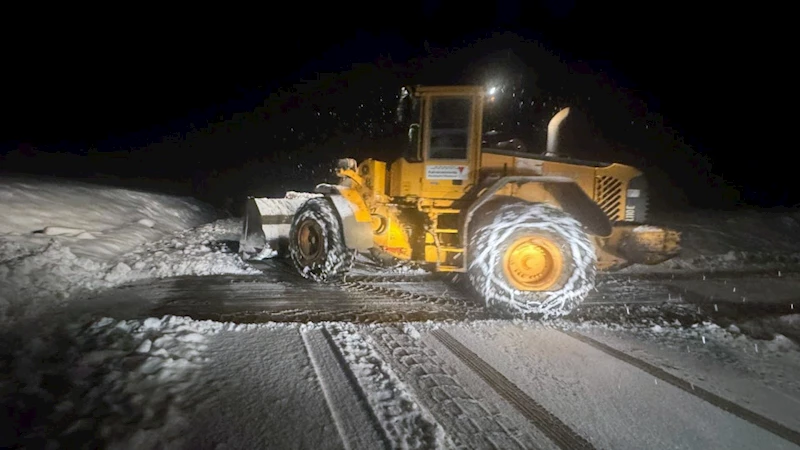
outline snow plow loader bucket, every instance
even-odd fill
[[[240,237],[239,250],[244,260],[269,258],[285,253],[288,245],[288,238],[292,220],[295,213],[309,198],[320,196],[319,194],[289,192],[284,198],[262,198],[248,197],[245,210],[242,233]]]

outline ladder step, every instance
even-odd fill
[[[460,209],[444,208],[432,208],[428,209],[425,209],[425,211],[431,211],[440,214],[458,214],[462,212],[462,210]]]
[[[463,253],[464,249],[460,247],[440,247],[440,250],[447,253]]]
[[[459,266],[451,266],[441,265],[439,266],[438,267],[438,271],[443,272],[466,272],[466,271],[463,267]]]
[[[448,229],[444,228],[440,229],[436,228],[438,229],[434,229],[434,232],[438,233],[449,234],[456,234],[460,231],[457,229]]]

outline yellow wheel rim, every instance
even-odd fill
[[[506,276],[515,289],[527,291],[544,291],[552,288],[559,279],[563,268],[563,254],[557,245],[549,239],[541,237],[528,237],[517,239],[506,251],[503,258],[503,268]]]

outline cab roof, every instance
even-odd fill
[[[448,95],[471,96],[481,96],[485,95],[485,87],[474,85],[453,85],[451,86],[413,86],[413,92],[417,95],[422,95],[426,94],[435,95]]]

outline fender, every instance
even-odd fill
[[[492,199],[498,191],[510,184],[523,185],[529,183],[539,183],[558,201],[560,208],[577,220],[591,233],[597,236],[605,237],[610,235],[612,231],[612,226],[607,216],[602,210],[571,178],[556,176],[509,176],[500,178],[493,184],[468,208],[465,218],[463,236],[466,241],[471,219],[478,209]],[[468,242],[464,242],[465,247]]]
[[[321,184],[316,187],[315,192],[323,194],[330,200],[338,214],[342,224],[345,245],[349,248],[358,251],[367,251],[374,246],[372,219],[367,206],[358,192],[345,186],[328,184]]]

